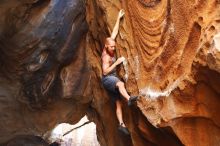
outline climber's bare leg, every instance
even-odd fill
[[[118,81],[116,84],[117,89],[118,88],[121,95],[128,100],[129,100],[130,96],[128,94],[126,90],[123,82],[122,81]]]
[[[122,110],[122,105],[120,100],[116,100],[116,115],[120,125],[122,125],[124,128],[125,126],[125,125],[123,121]],[[122,124],[122,123],[123,123],[124,124]]]

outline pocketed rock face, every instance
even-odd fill
[[[210,145],[218,146],[220,142],[219,115],[218,107],[220,102],[219,86],[220,82],[219,57],[220,9],[220,4],[218,0],[204,1],[183,1],[177,0],[173,1],[165,0],[146,1],[142,0],[114,1],[93,0],[87,2],[87,19],[89,26],[89,32],[87,36],[90,52],[89,61],[97,75],[101,77],[101,59],[100,58],[104,37],[109,36],[117,17],[118,11],[123,8],[125,11],[125,17],[122,21],[117,39],[117,56],[124,56],[127,60],[127,66],[121,66],[120,71],[120,75],[126,83],[126,87],[132,95],[140,95],[137,106],[153,126],[158,128],[151,131],[146,119],[137,114],[132,114],[135,110],[130,111],[125,109],[126,113],[126,123],[132,133],[131,138],[134,145],[141,145],[147,141],[151,144],[162,145],[166,145],[162,138],[158,138],[164,133],[178,136],[177,138],[170,136],[178,145],[184,144],[188,146],[203,145],[205,146]]]

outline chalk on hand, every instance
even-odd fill
[[[123,61],[125,61],[125,57],[122,56],[121,59],[122,57]]]

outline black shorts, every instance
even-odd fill
[[[113,75],[106,75],[108,76],[103,76],[102,79],[102,83],[104,87],[108,92],[111,97],[112,97],[113,101],[115,101],[119,99],[121,99],[120,93],[117,87],[116,88],[116,83],[121,80],[117,77]]]

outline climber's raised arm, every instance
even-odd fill
[[[120,20],[124,15],[124,11],[122,8],[119,12],[115,25],[111,34],[111,38],[115,40],[116,37],[118,33]]]

